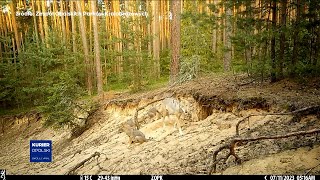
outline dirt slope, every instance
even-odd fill
[[[276,175],[285,174],[299,174],[303,175],[307,173],[307,172],[311,172],[311,174],[315,174],[319,175],[320,173],[319,161],[320,161],[320,145],[316,145],[313,147],[303,147],[293,150],[289,150],[276,154],[267,155],[266,157],[262,157],[245,162],[239,166],[234,166],[227,169],[222,174],[248,174],[246,175],[255,174],[263,174],[261,175],[268,174]]]
[[[153,119],[142,125],[141,131],[151,140],[142,144],[136,144],[129,146],[127,136],[123,133],[118,133],[119,124],[133,116],[136,106],[124,108],[117,108],[104,106],[98,111],[94,125],[77,138],[70,140],[70,130],[66,129],[55,130],[42,128],[41,121],[32,121],[29,125],[24,119],[12,120],[12,123],[0,137],[0,169],[7,169],[7,174],[64,174],[95,152],[101,153],[99,158],[92,159],[76,170],[75,174],[207,174],[211,164],[212,152],[220,146],[235,137],[235,125],[243,116],[253,113],[262,113],[274,109],[278,110],[285,105],[296,108],[318,104],[320,100],[320,93],[318,87],[311,90],[300,90],[296,84],[286,81],[274,84],[269,87],[263,85],[259,86],[250,84],[243,86],[224,77],[210,77],[182,86],[170,90],[182,96],[192,94],[200,105],[204,103],[215,103],[219,97],[225,101],[216,107],[226,106],[222,109],[213,109],[209,116],[203,119],[191,120],[183,126],[184,136],[179,136],[178,130],[174,129],[168,121],[166,128],[163,128],[161,120]],[[316,167],[320,162],[320,140],[319,136],[294,137],[280,140],[267,140],[260,142],[251,142],[245,145],[235,149],[244,162],[238,166],[231,157],[226,164],[219,164],[217,174],[303,174],[312,168],[311,174],[320,174],[320,167]],[[241,126],[241,136],[273,135],[316,128],[320,128],[319,118],[315,115],[306,116],[296,122],[289,114],[285,116],[259,116],[250,118],[250,130],[246,124]],[[29,163],[29,141],[37,139],[48,139],[53,141],[53,163]],[[258,107],[249,107],[243,99],[253,97],[259,97],[266,99],[266,103],[275,105],[267,109]],[[138,97],[152,97],[161,89],[156,91],[120,97],[116,99],[134,99]],[[225,107],[240,100],[242,108],[238,108],[236,112],[232,110],[228,111]],[[294,96],[298,92],[301,96]]]

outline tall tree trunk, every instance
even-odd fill
[[[111,34],[109,26],[110,25],[109,20],[112,17],[106,16],[105,19],[105,30],[106,34],[105,41],[108,41],[109,40],[109,36],[111,36],[108,34]],[[106,8],[106,12],[112,12],[110,5],[109,7],[109,0],[104,0],[105,8]],[[105,78],[104,83],[108,82],[107,81],[108,72],[107,71],[107,60],[105,55]],[[113,68],[117,66],[116,65],[112,65],[111,69],[111,73],[117,72]],[[109,50],[109,46],[106,42],[105,47],[106,48],[104,49]],[[111,2],[110,3],[114,3],[115,1]],[[120,9],[120,4],[119,7]],[[115,18],[117,18],[116,16]]]
[[[152,38],[151,36],[153,32],[153,28],[152,25],[153,21],[152,19],[151,23],[147,23],[147,31],[145,35],[148,36],[149,36],[148,41],[148,46],[147,44],[148,50],[148,54],[151,58],[153,52],[152,51],[152,41],[151,43]],[[149,14],[153,14],[153,5],[152,7],[153,1],[150,2],[146,2],[146,12]],[[152,64],[153,61],[152,60],[150,64]],[[149,75],[151,72],[152,71],[149,71]],[[151,76],[150,74],[149,76]]]
[[[48,1],[41,1],[42,3],[42,7],[43,17],[42,15],[43,21],[43,23],[44,35],[46,47],[49,47],[49,39],[48,41],[49,36],[48,32],[49,28],[48,25],[47,16],[45,15],[43,15],[47,13],[46,6],[46,2]]]
[[[0,11],[0,25],[1,23],[0,30],[0,36],[5,37],[3,32],[5,27],[3,26],[5,25],[3,21],[2,23],[2,11]],[[4,61],[3,55],[1,54],[3,53],[2,44],[4,43],[0,42],[0,63],[3,63]]]
[[[215,22],[212,29],[212,52],[215,53],[217,52],[217,29],[218,25],[217,18],[215,18]],[[214,1],[213,4],[216,5],[216,3],[215,3],[216,1]]]
[[[222,20],[223,8],[221,4],[219,4],[222,1],[218,0],[217,2],[218,2],[219,5],[218,5],[217,9],[218,7],[218,12],[216,16],[218,17],[217,22],[216,39],[217,50],[215,51],[220,52],[224,37],[223,36],[223,29],[222,31],[223,24]],[[219,57],[220,58],[223,58],[221,57],[220,56],[219,54]]]
[[[15,73],[14,74],[16,78],[17,76],[17,70],[16,57],[17,59],[16,54],[16,47],[15,49],[16,45],[15,47],[15,41],[13,37],[12,40],[13,54],[14,65],[15,69],[14,67],[15,71]]]
[[[164,16],[165,18],[164,11],[164,5],[165,1],[159,1],[160,3],[160,23],[159,25],[161,30],[165,29],[164,23],[165,21]],[[163,50],[164,48],[164,36],[165,38],[164,33],[164,31],[160,31],[159,37],[160,39],[160,47],[161,45],[160,49]]]
[[[172,18],[171,37],[171,44],[172,52],[170,76],[170,84],[172,84],[176,82],[179,71],[180,51],[180,26],[181,2],[178,0],[172,0]]]
[[[10,8],[12,12],[11,11],[12,18],[11,16],[12,20],[12,25],[15,37],[15,40],[18,53],[20,53],[20,36],[18,32],[18,29],[16,21],[16,2],[17,1],[13,0],[12,1],[10,4]]]
[[[271,82],[275,82],[276,80],[276,72],[275,74],[276,68],[276,58],[275,53],[276,55],[275,48],[275,34],[276,30],[277,12],[277,0],[272,0],[272,30],[271,47],[271,78]]]
[[[54,15],[53,18],[53,23],[56,30],[58,31],[58,28],[61,28],[57,26],[59,26],[58,23],[60,21],[57,20],[57,16]],[[58,7],[57,2],[57,0],[53,0],[53,5],[52,6],[53,12],[57,12]]]
[[[67,40],[66,33],[65,18],[65,17],[62,13],[61,17],[61,21],[62,37],[62,41],[65,46],[66,44],[66,38]],[[60,1],[60,12],[63,13],[64,11],[64,2],[62,1]]]
[[[296,15],[296,19],[294,27],[293,38],[293,46],[291,62],[292,67],[290,75],[293,76],[295,74],[296,64],[298,60],[299,42],[299,32],[300,26],[301,8],[301,4],[303,0],[296,0],[297,7],[296,8],[297,13]]]
[[[231,18],[232,14],[232,10],[230,6],[226,4],[225,7],[226,13],[225,22],[225,26],[226,24],[224,31],[225,29],[225,37],[224,44],[226,51],[224,54],[224,71],[230,71],[231,67],[231,47],[232,49],[231,44],[232,27]]]
[[[87,38],[86,33],[86,29],[84,21],[85,16],[80,15],[79,18],[80,27],[79,28],[81,33],[81,37],[83,46],[84,56],[84,62],[86,69],[86,84],[89,96],[90,95],[92,94],[92,77],[90,69],[90,65],[89,52]],[[83,12],[81,6],[81,2],[79,1],[75,1],[78,13],[79,12]]]
[[[5,24],[2,20],[3,20],[2,18],[3,14],[1,10],[0,12],[0,25],[1,23],[0,30],[0,36],[5,37],[4,32],[5,27],[6,29]],[[4,62],[4,58],[2,52],[3,54],[3,50],[5,52],[2,48],[2,44],[5,44],[2,42],[0,42],[0,63],[3,63]]]
[[[320,40],[320,28],[317,28],[315,31],[316,35],[315,46],[316,46],[314,50],[315,50],[314,55],[314,60],[312,65],[316,67],[317,67],[318,62],[319,62],[318,58],[319,56]],[[320,19],[316,20],[319,21],[319,20]]]
[[[152,27],[153,37],[153,52],[154,62],[153,66],[154,71],[153,72],[155,76],[155,77],[159,78],[160,76],[160,48],[159,31],[160,33],[159,24],[159,5],[157,0],[150,2],[152,3],[153,21]]]
[[[319,6],[320,6],[318,1],[310,1],[310,5],[309,12],[311,15],[310,19],[309,19],[313,25],[311,28],[311,32],[312,36],[311,41],[311,47],[310,49],[311,53],[310,64],[316,67],[318,55],[319,49],[319,29],[320,29],[318,25],[319,25],[320,20],[319,19]]]
[[[13,23],[11,19],[12,18],[9,14],[7,17],[6,15],[6,20],[8,28],[8,31],[12,31],[10,32],[14,31],[13,28],[12,22]]]
[[[73,51],[75,54],[77,50],[76,41],[76,26],[74,17],[72,14],[71,18],[72,34],[72,43]],[[70,3],[70,10],[72,13],[75,12],[74,7],[74,1],[72,0],[68,3]]]
[[[2,11],[1,12],[1,17],[0,17],[2,20],[3,26],[0,27],[3,28],[3,36],[6,37],[7,37],[7,36],[9,29],[6,19],[6,18]],[[9,42],[1,42],[3,43],[3,47],[4,51],[5,54],[2,55],[6,58],[8,58],[9,57],[7,51],[8,53],[8,47],[7,43]],[[4,59],[2,59],[3,61],[1,62],[4,62]]]
[[[117,43],[118,49],[118,53],[121,54],[122,54],[122,48],[123,44],[121,40],[122,40],[123,39],[122,32],[121,21],[121,17],[118,16],[116,17],[117,23],[118,32],[117,30],[117,36],[120,40],[120,41],[121,42]],[[121,55],[117,57],[118,62],[117,63],[119,67],[119,73],[120,81],[123,77],[123,56]],[[116,12],[120,12],[120,0],[118,1],[116,1],[116,10],[115,10]]]
[[[97,83],[98,95],[102,95],[103,93],[103,87],[102,74],[100,56],[100,49],[98,32],[98,28],[97,17],[96,15],[92,15],[93,30],[94,36],[94,43],[95,61],[96,73],[97,79]],[[96,2],[95,0],[91,0],[91,9],[92,13],[96,13],[97,12],[96,7]]]
[[[92,18],[92,16],[88,16],[88,22],[84,21],[89,25],[88,33],[89,32],[88,36],[89,42],[89,50],[90,56],[94,48],[93,36]],[[94,76],[94,74],[96,74],[95,66],[94,62],[94,58],[93,61],[90,57],[89,62],[89,66],[90,72],[92,75],[92,77],[93,87],[97,87],[97,76]],[[91,11],[91,3],[88,1],[87,3],[88,11]],[[83,0],[82,3],[82,9],[85,9],[86,1],[87,0]]]
[[[2,26],[4,29],[3,33],[4,37],[8,37],[7,36],[9,29],[6,19],[5,15],[2,13],[2,21],[4,24],[4,26]],[[9,56],[7,52],[8,52],[8,47],[7,43],[9,42],[3,42],[4,52],[5,52],[7,53],[3,55],[7,58],[9,57]]]
[[[285,35],[286,19],[287,13],[286,15],[287,7],[287,0],[281,0],[281,17],[280,22],[281,26],[280,43],[279,62],[279,69],[278,71],[280,80],[282,77],[283,79],[283,68],[284,58],[286,39]]]
[[[32,4],[33,14],[33,18],[34,28],[34,32],[36,40],[37,46],[39,43],[38,32],[37,23],[36,16],[36,12],[35,1],[37,0],[32,0]]]
[[[68,42],[70,39],[70,30],[69,26],[70,28],[70,23],[69,16],[67,15],[65,16],[64,17],[65,25],[66,41]],[[66,1],[64,4],[64,11],[66,12],[70,12],[69,2],[71,1]]]
[[[171,43],[169,39],[170,36],[171,38],[170,23],[169,17],[170,9],[169,0],[166,0],[165,3],[166,7],[165,5],[166,9],[165,10],[166,13],[165,18],[166,16],[165,21],[164,28],[165,36],[164,41],[165,39],[165,48],[172,48],[170,47]]]
[[[134,74],[133,83],[133,90],[139,90],[141,87],[141,54],[141,39],[139,33],[141,32],[139,27],[140,21],[139,17],[133,16],[132,15],[132,20],[133,24],[132,29],[136,36],[133,41],[133,47],[135,51],[135,57],[133,61],[134,65],[134,71],[133,69]],[[138,7],[136,1],[130,1],[129,6],[129,10],[130,12],[134,12],[137,11]]]
[[[250,75],[250,73],[252,70],[252,47],[251,42],[248,42],[247,38],[245,41],[245,52],[244,54],[246,62],[247,68],[248,66],[247,71],[248,75]],[[251,1],[247,1],[245,5],[246,11],[246,18],[250,19],[253,18],[252,10],[253,12],[253,10]],[[253,36],[253,33],[251,27],[249,27],[245,29],[246,34],[249,36]]]
[[[39,27],[40,35],[42,43],[44,43],[44,35],[43,28],[42,17],[41,16],[37,17],[39,18]],[[37,2],[38,11],[42,12],[41,11],[41,4],[40,3],[42,2],[35,0],[35,2]]]
[[[237,33],[236,32],[237,28],[236,30],[237,15],[237,12],[238,14],[236,6],[233,6],[232,9],[232,15],[234,19],[232,23],[231,21],[232,25],[232,34],[233,38]],[[236,45],[232,44],[231,52],[232,56],[231,60],[232,58],[232,60],[235,59],[235,46]]]

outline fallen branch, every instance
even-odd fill
[[[317,165],[310,169],[305,173],[305,176],[309,174],[311,171],[319,166],[320,166],[320,164]]]
[[[236,81],[236,85],[238,89],[239,87],[244,86],[250,84],[254,82],[254,80],[251,80],[251,81],[238,84]]]
[[[308,107],[296,110],[291,112],[281,113],[272,113],[256,114],[251,114],[238,121],[238,123],[236,125],[236,135],[239,136],[239,125],[247,119],[249,124],[249,118],[253,116],[259,116],[276,115],[291,115],[300,116],[310,114],[314,112],[320,111],[320,106],[310,106],[312,107]]]
[[[98,152],[93,153],[90,157],[89,157],[85,159],[76,165],[67,172],[66,175],[70,175],[74,174],[75,171],[82,166],[84,166],[85,163],[91,159],[97,156],[98,158],[100,155],[100,153]]]
[[[221,160],[225,160],[223,162],[225,163],[232,154],[234,156],[237,163],[241,163],[241,161],[240,157],[236,155],[234,148],[242,145],[252,141],[257,141],[269,139],[275,139],[286,138],[294,136],[300,136],[310,134],[316,134],[320,133],[320,129],[313,129],[311,130],[305,131],[301,131],[290,133],[284,135],[268,136],[263,136],[252,138],[236,138],[232,140],[231,141],[230,143],[222,146],[216,150],[213,154],[213,164],[212,164],[210,169],[209,174],[212,174],[212,172],[216,172],[216,166]],[[229,149],[229,152],[226,157],[222,157],[218,159],[216,159],[217,156],[219,152],[220,152],[225,149]]]

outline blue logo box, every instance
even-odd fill
[[[30,162],[52,162],[52,141],[50,140],[30,140]]]

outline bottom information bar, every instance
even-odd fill
[[[244,178],[247,180],[253,179],[256,180],[320,180],[319,175],[2,175],[0,180],[27,179],[38,180],[36,179],[42,180],[46,178],[51,178],[59,180],[67,179],[70,180],[132,180],[137,178],[141,180],[163,180],[193,178],[207,180],[212,180],[213,177],[218,179],[233,178]]]

